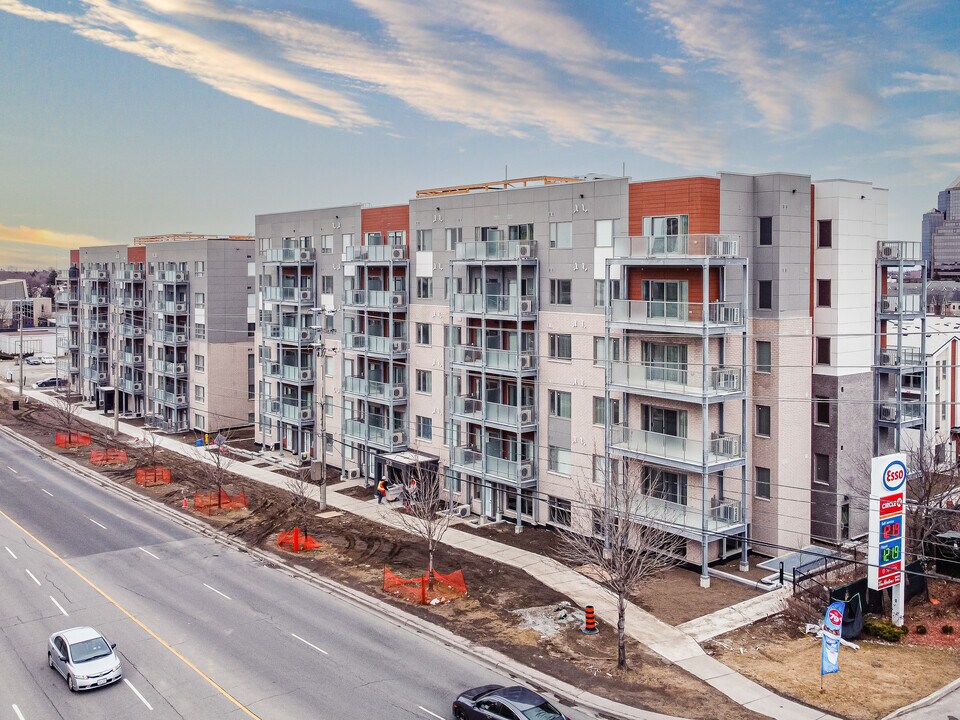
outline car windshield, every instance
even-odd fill
[[[530,720],[562,720],[563,717],[561,713],[548,703],[545,702],[540,705],[523,711],[523,715]]]
[[[74,663],[80,663],[99,658],[111,655],[111,648],[102,637],[97,637],[92,639],[76,643],[70,645],[70,654]]]

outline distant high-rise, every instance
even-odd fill
[[[922,224],[922,246],[923,258],[927,260],[934,277],[945,279],[960,279],[960,176],[948,187],[938,194],[938,207],[924,214]]]

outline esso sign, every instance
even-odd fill
[[[838,610],[834,609],[830,609],[828,613],[829,620],[833,625],[838,626],[842,623],[842,614]]]
[[[883,472],[882,482],[887,491],[895,491],[901,488],[905,482],[906,476],[906,469],[904,464],[899,460],[890,463]]]

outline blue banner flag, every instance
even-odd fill
[[[835,601],[829,605],[825,613],[822,631],[821,675],[839,672],[839,654],[842,624],[845,602]]]

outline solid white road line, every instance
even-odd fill
[[[160,558],[151,552],[147,550],[142,547],[138,547],[141,551],[154,558],[159,560]]]
[[[43,488],[40,489],[46,494],[51,497],[53,497],[53,494]]]
[[[41,583],[28,568],[25,571],[34,582],[40,587]]]
[[[418,706],[418,709],[426,713],[434,718],[437,718],[437,720],[445,720],[442,717],[432,712],[421,706]]]
[[[64,616],[70,616],[67,612],[58,602],[53,596],[49,596],[52,601],[54,604],[61,612]]]
[[[124,678],[124,683],[130,688],[149,710],[153,711],[153,707],[150,704],[128,679]]]
[[[225,594],[218,590],[205,583],[203,583],[204,586],[225,598],[229,600],[231,600],[231,598]]]
[[[91,522],[103,529],[106,530],[106,526],[103,525],[97,521],[91,518],[88,518]]]
[[[15,554],[9,547],[5,546],[5,550],[10,554],[13,559],[17,559],[17,557]]]
[[[295,634],[291,633],[292,637],[293,637],[302,642],[308,646],[321,653],[325,655],[329,655],[326,651],[307,641],[301,637]]]
[[[18,474],[18,471],[11,467],[12,466],[7,466],[9,470],[15,474]]]
[[[19,720],[25,720],[24,716],[16,704],[13,704],[12,707],[16,715]]]

